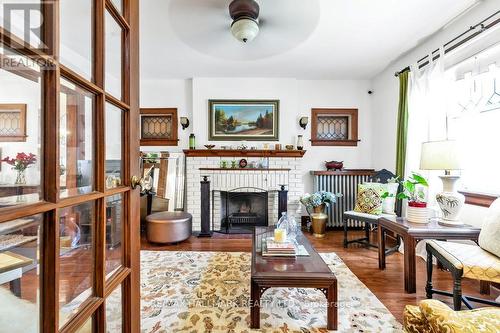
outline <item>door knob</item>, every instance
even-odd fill
[[[130,181],[132,190],[133,189],[135,189],[139,186],[141,190],[141,192],[146,192],[151,190],[153,186],[153,180],[151,175],[154,168],[154,166],[153,166],[145,173],[144,177],[140,178],[137,176],[132,176]]]
[[[137,189],[135,188],[140,187],[141,192],[147,192],[151,190],[153,186],[153,182],[152,177],[148,175],[142,178],[140,178],[136,176],[132,176],[131,179],[131,188],[133,189]]]
[[[141,184],[142,178],[140,178],[134,175],[134,176],[131,177],[131,187],[132,189],[136,189],[138,185],[139,186],[140,186],[142,191],[142,187]]]

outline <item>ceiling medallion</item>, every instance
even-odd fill
[[[229,12],[233,21],[231,25],[231,33],[235,38],[244,43],[252,41],[259,33],[259,22],[258,18],[260,9],[258,3],[254,0],[233,0],[229,6]]]

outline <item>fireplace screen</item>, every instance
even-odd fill
[[[220,191],[221,199],[220,211],[221,221],[221,229],[225,229],[229,232],[238,232],[251,231],[254,226],[268,226],[268,191],[253,192]]]

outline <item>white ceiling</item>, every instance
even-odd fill
[[[205,77],[291,77],[303,79],[370,79],[400,55],[414,47],[423,39],[436,32],[451,20],[474,4],[477,0],[313,0],[260,0],[262,25],[260,33],[252,43],[242,44],[232,37],[229,28],[231,21],[227,10],[230,0],[141,0],[141,79],[159,79]]]

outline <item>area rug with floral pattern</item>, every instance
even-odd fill
[[[250,270],[251,254],[238,252],[195,252],[141,251],[141,330],[146,333],[161,332],[216,333],[220,332],[231,333],[305,333],[328,332],[326,328],[326,299],[319,290],[298,288],[270,288],[263,294],[261,305],[261,330],[253,330],[249,328],[250,316]],[[322,257],[337,277],[339,302],[338,306],[339,326],[338,332],[402,332],[401,326],[395,318],[366,286],[356,277],[335,253],[323,253]]]

